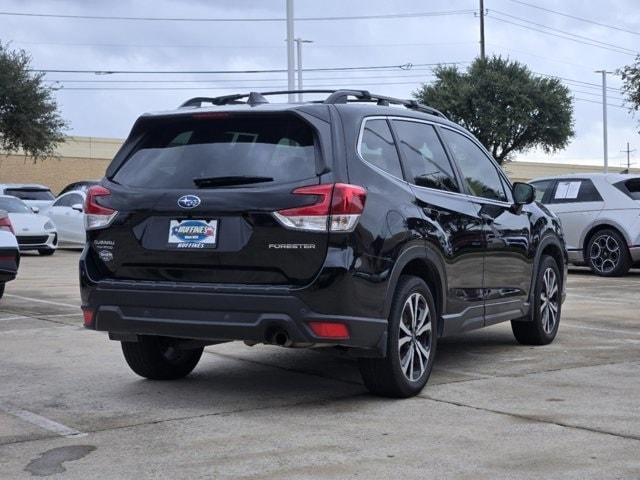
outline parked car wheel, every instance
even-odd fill
[[[557,335],[561,314],[562,300],[561,296],[562,286],[560,282],[561,277],[558,265],[552,256],[544,256],[541,260],[536,280],[533,307],[533,319],[521,320],[515,320],[511,322],[512,330],[517,341],[525,345],[545,345],[551,343]]]
[[[54,254],[55,253],[55,249],[46,248],[44,249],[39,249],[38,251],[40,255],[45,256],[50,256]]]
[[[387,354],[385,358],[359,358],[359,368],[366,387],[371,393],[390,397],[405,398],[418,394],[426,384],[431,373],[436,351],[436,326],[437,312],[431,291],[422,279],[412,276],[401,276],[394,296],[389,319],[387,346]]]
[[[5,284],[4,282],[0,282],[0,297],[1,299],[4,293],[5,288]]]
[[[163,380],[179,379],[188,375],[196,366],[203,352],[203,347],[192,349],[182,349],[176,347],[176,340],[168,337],[146,336],[140,336],[138,342],[121,342],[123,354],[130,368],[137,374],[148,379]]]
[[[585,258],[586,262],[594,273],[601,276],[619,276],[627,274],[632,264],[626,241],[620,233],[611,229],[606,229],[597,232],[589,241],[585,254]]]

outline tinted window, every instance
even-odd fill
[[[583,179],[573,179],[569,180],[559,180],[556,185],[553,194],[547,203],[572,203],[585,202],[602,201],[602,198],[591,180]]]
[[[83,204],[83,199],[81,195],[77,194],[71,194],[60,197],[53,205],[56,206],[62,206],[71,207],[77,204]]]
[[[314,138],[311,128],[301,120],[291,115],[255,115],[212,118],[188,118],[159,123],[149,130],[135,150],[113,176],[113,180],[124,185],[149,188],[195,188],[194,179],[219,179],[223,177],[260,177],[273,178],[271,182],[284,183],[316,177]]]
[[[404,158],[408,181],[421,186],[451,191],[460,191],[451,165],[433,126],[422,123],[408,121],[394,120],[393,123]]]
[[[536,191],[535,196],[535,201],[542,203],[544,198],[545,194],[548,190],[553,184],[555,180],[543,180],[545,181],[531,182],[529,183],[535,187]]]
[[[360,154],[367,162],[397,177],[402,178],[402,173],[396,147],[390,130],[386,120],[380,119],[366,120],[360,146]]]
[[[636,200],[640,200],[640,178],[634,178],[628,180],[616,183],[615,186],[632,199]]]
[[[49,189],[39,189],[17,188],[7,188],[4,193],[7,195],[14,196],[21,199],[26,200],[52,200],[55,198]]]
[[[33,213],[31,209],[23,202],[15,198],[0,198],[0,210],[4,210],[10,213]]]
[[[470,193],[475,196],[503,201],[507,200],[498,171],[491,161],[481,149],[472,141],[463,135],[448,129],[442,129],[443,136],[460,168],[465,182]]]

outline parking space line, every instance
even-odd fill
[[[80,305],[69,304],[65,303],[57,302],[35,298],[12,294],[5,294],[5,297],[9,297],[41,303],[59,306],[74,308],[80,308]]]
[[[8,414],[44,429],[52,432],[67,438],[74,438],[86,436],[87,434],[37,414],[14,406],[5,402],[0,402],[0,410]]]
[[[77,316],[81,316],[81,313],[77,313],[63,314],[45,315],[39,314],[27,315],[23,315],[7,317],[0,318],[0,322],[4,321],[19,320],[32,319],[41,320],[43,316],[47,319],[52,318],[68,317]]]
[[[625,335],[636,335],[636,336],[640,335],[640,331],[628,330],[617,329],[605,328],[593,327],[584,325],[580,325],[572,323],[570,323],[566,322],[561,322],[561,326],[572,328],[588,330],[603,332],[613,333],[617,333]]]

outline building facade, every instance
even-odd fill
[[[59,146],[56,153],[56,157],[36,162],[22,155],[8,155],[0,153],[0,183],[39,183],[49,186],[55,194],[68,184],[80,180],[96,180],[102,177],[109,163],[122,143],[122,139],[117,139],[90,137],[68,137],[67,141]],[[570,173],[586,173],[599,171],[599,167],[571,164],[514,161],[504,165],[504,169],[513,181],[527,181],[533,178]],[[620,172],[620,168],[610,167],[611,172]],[[631,169],[635,173],[640,173],[640,169]]]

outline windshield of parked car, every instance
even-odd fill
[[[32,200],[47,201],[54,200],[55,198],[51,191],[48,189],[20,188],[8,188],[3,192],[7,195],[10,195],[18,198],[24,200]]]
[[[10,213],[33,213],[30,207],[20,200],[16,198],[0,198],[0,210],[4,210]]]

